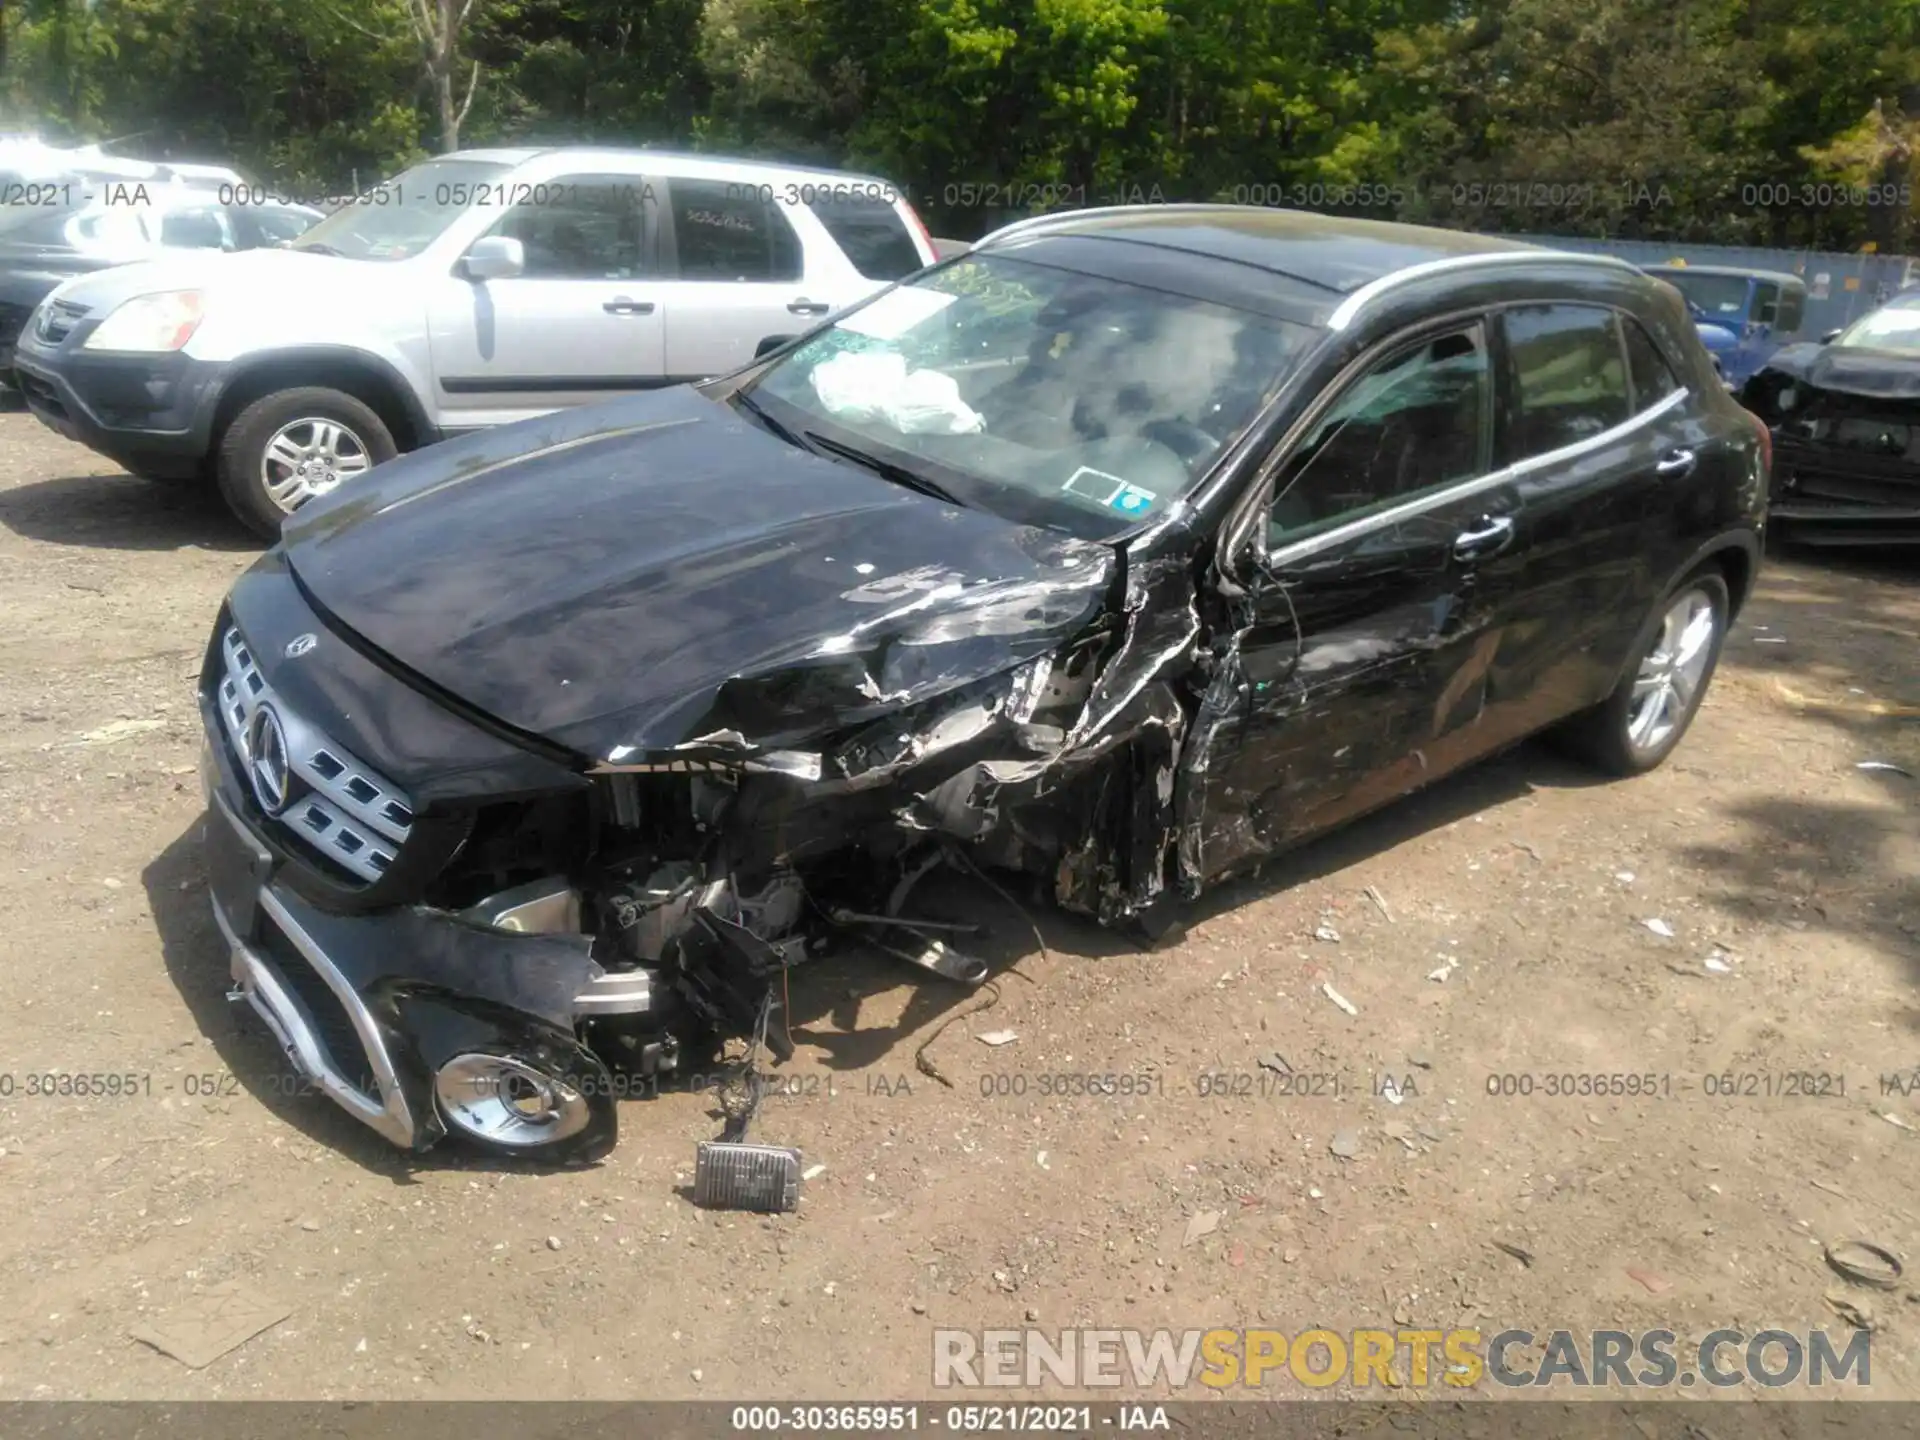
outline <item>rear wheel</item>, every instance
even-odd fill
[[[218,484],[230,508],[251,530],[267,539],[277,538],[282,520],[309,500],[353,480],[398,451],[390,432],[375,411],[350,394],[324,387],[303,387],[271,393],[247,405],[228,427],[219,445]]]
[[[1699,570],[1668,595],[1641,633],[1630,668],[1614,692],[1600,704],[1565,723],[1559,737],[1570,752],[1610,773],[1626,777],[1647,772],[1661,764],[1679,743],[1693,719],[1716,666],[1725,636],[1730,608],[1728,588],[1719,571]]]

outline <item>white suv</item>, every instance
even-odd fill
[[[288,247],[234,254],[190,254],[115,268],[60,285],[35,312],[19,337],[13,364],[32,412],[54,429],[153,479],[212,477],[239,518],[267,537],[296,506],[398,453],[452,434],[534,416],[565,405],[724,374],[937,258],[932,241],[906,198],[875,177],[653,151],[573,148],[464,151],[425,163],[342,205]]]

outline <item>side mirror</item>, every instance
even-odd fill
[[[1822,335],[1820,342],[1823,345],[1832,344],[1844,331],[1838,328],[1829,331]]]
[[[476,241],[463,258],[462,267],[465,278],[475,281],[510,278],[525,272],[525,253],[523,241],[503,236],[485,236]]]

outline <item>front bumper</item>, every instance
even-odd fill
[[[1920,467],[1904,460],[1787,439],[1776,431],[1774,476],[1768,517],[1793,531],[1794,538],[1807,542],[1841,545],[1920,545]]]
[[[435,1098],[435,1074],[454,1056],[476,1052],[511,1056],[563,1080],[592,1101],[591,1123],[563,1146],[564,1159],[595,1158],[615,1143],[614,1086],[604,1065],[574,1037],[575,1021],[635,1011],[631,985],[608,997],[607,976],[573,937],[496,931],[440,911],[415,906],[347,917],[321,910],[282,881],[283,864],[246,810],[231,754],[211,729],[202,750],[201,772],[207,803],[205,850],[212,909],[230,955],[231,1000],[245,1000],[264,1022],[294,1073],[394,1145],[423,1151],[448,1133]]]
[[[230,368],[227,364],[198,361],[180,353],[146,355],[86,351],[80,348],[92,327],[83,324],[58,344],[39,343],[28,331],[19,334],[10,359],[12,379],[35,417],[62,436],[95,450],[136,473],[184,479],[200,473],[211,451],[214,414]]]

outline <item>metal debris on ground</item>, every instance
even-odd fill
[[[1526,1268],[1531,1268],[1534,1262],[1534,1257],[1530,1252],[1520,1247],[1498,1240],[1489,1242],[1497,1249],[1517,1260]]]
[[[1341,938],[1338,931],[1330,924],[1323,922],[1316,927],[1313,938],[1320,941],[1332,943],[1338,943]]]
[[[1871,772],[1893,773],[1911,779],[1915,777],[1913,772],[1899,765],[1884,761],[1862,761],[1855,765],[1856,770]]]
[[[1903,1266],[1897,1257],[1884,1247],[1857,1239],[1848,1239],[1824,1247],[1824,1258],[1830,1268],[1849,1281],[1876,1289],[1891,1290],[1897,1287],[1903,1273]]]
[[[1017,1038],[1017,1032],[1010,1029],[979,1033],[975,1038],[986,1045],[997,1047],[1010,1043]]]
[[[1457,957],[1444,957],[1444,964],[1427,973],[1426,978],[1430,981],[1438,983],[1445,983],[1458,967],[1459,963]]]
[[[1364,887],[1362,893],[1379,911],[1383,917],[1390,923],[1396,923],[1393,915],[1386,901],[1378,888],[1372,885]]]
[[[802,1157],[797,1149],[737,1141],[701,1142],[697,1146],[693,1200],[701,1208],[783,1213],[798,1208]]]
[[[1330,982],[1324,982],[1321,987],[1324,994],[1330,1001],[1350,1016],[1357,1016],[1359,1012],[1357,1007],[1336,990]]]
[[[1648,918],[1641,922],[1644,927],[1653,933],[1663,938],[1674,938],[1676,932],[1670,923],[1662,918]]]
[[[1289,1075],[1293,1073],[1291,1065],[1282,1054],[1276,1051],[1261,1056],[1257,1062],[1260,1067],[1282,1075]]]

